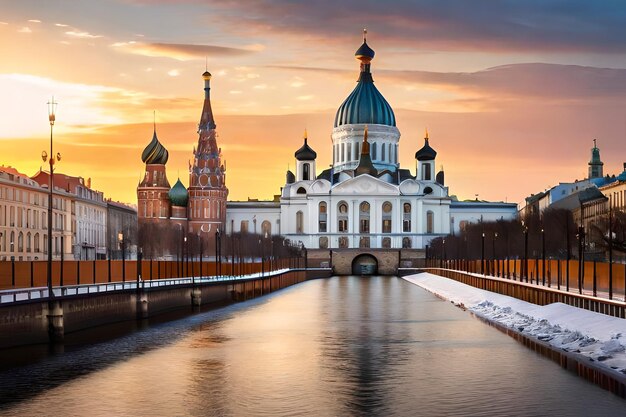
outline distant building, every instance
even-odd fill
[[[0,166],[0,260],[44,260],[48,258],[48,201],[49,195],[48,184],[42,185],[11,167]],[[52,246],[52,259],[59,260],[62,256],[66,259],[73,259],[72,248],[72,216],[73,196],[63,188],[55,187],[53,191]]]
[[[591,158],[589,164],[589,172],[588,177],[589,179],[598,178],[603,178],[603,167],[604,163],[600,160],[600,151],[596,143],[596,139],[593,140],[594,145],[591,151]]]
[[[121,203],[108,200],[106,203],[107,207],[106,248],[111,259],[136,259],[137,255],[137,211],[131,206]]]
[[[91,189],[91,179],[85,180],[81,177],[76,177],[54,172],[54,186],[64,190],[72,195],[72,251],[76,260],[93,260],[106,258],[106,244],[105,239],[107,206],[102,192]],[[49,183],[49,173],[41,170],[31,178],[43,186]]]

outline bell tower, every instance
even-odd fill
[[[226,202],[228,194],[228,190],[225,184],[225,166],[221,160],[221,150],[217,144],[217,133],[210,100],[210,86],[211,74],[206,70],[202,75],[204,82],[204,102],[198,129],[198,143],[193,153],[193,163],[189,164],[190,177],[188,190],[189,198],[188,204],[189,232],[197,235],[208,243],[213,242],[216,231],[224,232],[224,227],[226,215]]]

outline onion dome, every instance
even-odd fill
[[[429,137],[427,129],[424,140],[425,138],[425,144],[421,149],[416,152],[415,157],[418,161],[425,161],[434,160],[437,154],[437,153],[434,149],[430,147],[429,142]]]
[[[206,71],[202,74],[203,79],[206,80],[210,80],[212,76],[210,72]]]
[[[296,179],[294,173],[290,170],[288,170],[286,174],[286,184],[291,184],[295,183]]]
[[[355,170],[355,176],[366,174],[376,177],[378,176],[378,171],[374,166],[371,159],[369,147],[368,136],[368,131],[367,126],[365,127],[363,144],[361,149],[361,153],[358,166]]]
[[[189,195],[187,190],[180,180],[179,178],[175,185],[169,190],[168,196],[173,206],[186,207],[188,203]]]
[[[147,164],[157,164],[164,165],[167,163],[169,155],[166,149],[159,141],[156,134],[156,130],[155,129],[152,140],[146,147],[142,153],[142,161]]]
[[[356,51],[355,56],[361,63],[361,71],[356,87],[339,108],[336,114],[334,127],[352,124],[377,124],[391,126],[396,126],[395,115],[392,108],[375,86],[370,69],[370,63],[376,53],[367,45],[364,35],[364,41],[360,48]]]
[[[304,136],[304,143],[302,147],[298,149],[295,153],[295,158],[299,161],[308,161],[315,160],[317,156],[316,152],[308,145],[307,133],[305,129]]]

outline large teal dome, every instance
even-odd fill
[[[391,126],[396,126],[396,122],[394,113],[390,105],[374,85],[373,79],[370,70],[370,63],[374,56],[374,52],[364,40],[363,44],[354,55],[361,61],[361,72],[356,87],[339,108],[336,114],[334,126],[337,127],[342,125],[355,124],[377,124]]]
[[[169,190],[168,196],[173,206],[186,207],[188,203],[189,195],[187,190],[181,182],[179,178],[175,185]]]

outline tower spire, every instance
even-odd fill
[[[211,130],[216,128],[212,112],[210,97],[210,81],[212,76],[207,69],[202,75],[204,82],[204,90],[205,94],[203,107],[200,121],[199,126],[199,133],[204,130]],[[208,66],[208,60],[207,63]]]
[[[363,42],[366,43],[367,31],[367,30],[365,27],[363,30]]]
[[[153,130],[155,134],[156,132],[156,110],[153,110]]]

